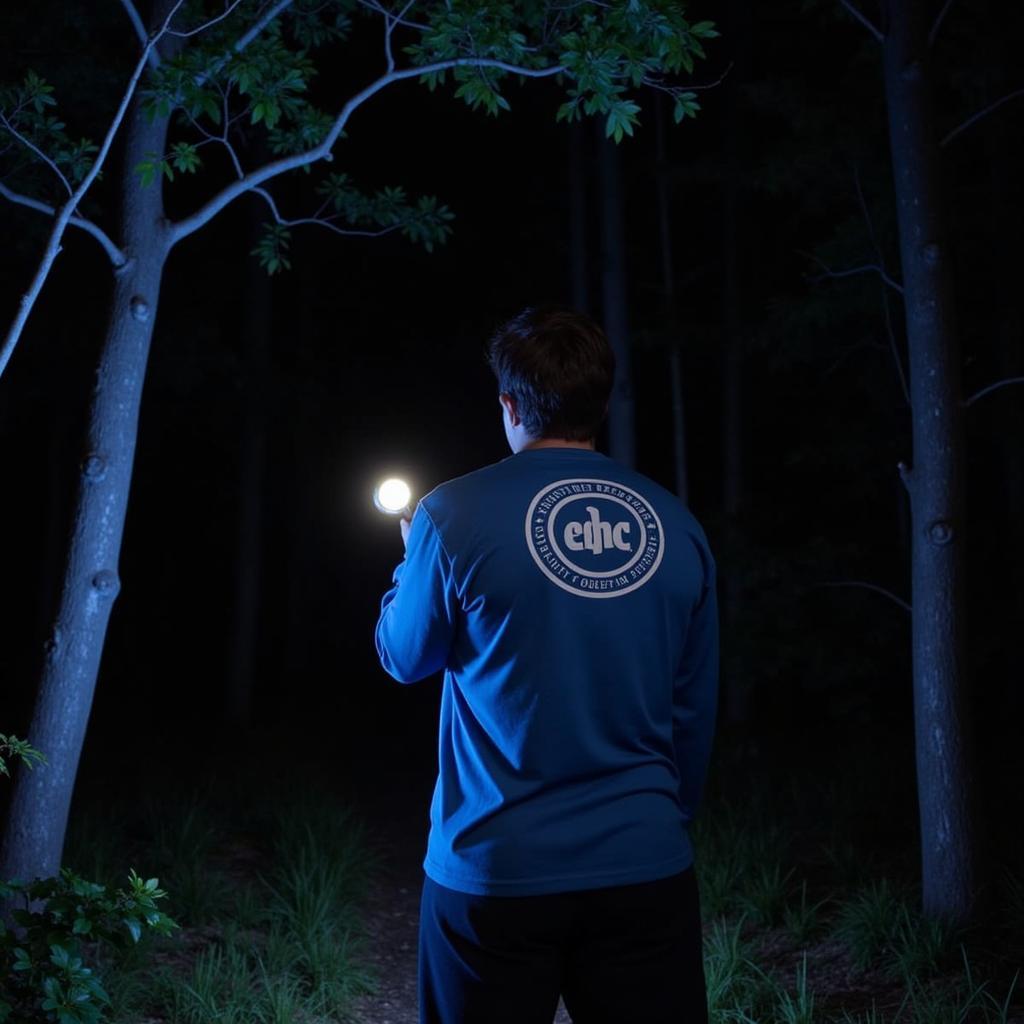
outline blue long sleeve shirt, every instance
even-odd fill
[[[440,486],[418,502],[405,555],[383,600],[375,638],[382,665],[398,682],[412,683],[444,670],[439,733],[439,763],[424,870],[438,884],[471,894],[530,895],[650,881],[682,871],[694,860],[687,827],[698,807],[710,756],[717,698],[718,632],[714,561],[699,523],[672,493],[594,450],[555,447],[530,449]]]

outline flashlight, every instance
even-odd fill
[[[389,478],[382,481],[374,490],[373,501],[378,510],[388,515],[398,515],[404,518],[410,518],[411,491],[408,485],[404,480],[397,478]]]

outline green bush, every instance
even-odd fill
[[[99,1024],[110,998],[92,969],[85,964],[84,954],[102,945],[117,948],[139,941],[144,931],[167,934],[178,925],[157,907],[157,901],[167,896],[155,879],[143,880],[132,870],[127,888],[115,889],[86,880],[64,868],[57,877],[26,883],[0,883],[0,902],[17,907],[10,912],[11,927],[0,921],[0,1022],[78,1024]]]
[[[0,1024],[36,1024],[40,1022],[63,1024],[99,1024],[110,1004],[110,996],[82,954],[96,952],[99,947],[122,948],[139,941],[144,931],[166,935],[178,925],[157,907],[157,901],[166,897],[156,878],[144,880],[131,870],[128,887],[119,889],[89,881],[68,869],[62,869],[57,877],[26,882],[0,882],[0,909],[7,908],[7,917],[0,916]],[[0,733],[0,774],[9,776],[8,758],[20,760],[27,769],[47,762],[43,754],[16,737]]]

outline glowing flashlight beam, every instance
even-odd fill
[[[411,499],[411,491],[407,483],[399,478],[389,478],[379,483],[374,492],[374,503],[379,510],[390,515],[402,515],[409,511]]]

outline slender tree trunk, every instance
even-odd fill
[[[242,405],[238,501],[233,610],[228,657],[226,702],[228,722],[235,731],[246,731],[251,725],[262,574],[263,499],[266,452],[266,403],[272,330],[272,283],[253,258],[247,265],[242,320]],[[255,246],[262,222],[255,198],[250,204],[251,248]]]
[[[965,607],[965,441],[958,338],[954,317],[952,269],[940,176],[940,156],[932,113],[927,48],[927,6],[924,0],[904,0],[888,3],[888,22],[884,45],[885,86],[896,197],[910,367],[914,468],[902,470],[911,500],[913,625],[912,630],[913,683],[924,911],[962,924],[970,919],[975,902],[975,838],[972,817],[972,776],[968,745]]]
[[[1024,418],[1024,385],[1015,384],[982,400],[992,406],[968,415],[991,416],[998,427],[1003,515],[1003,550],[1007,566],[1024,566]],[[1019,245],[1008,245],[992,261],[992,339],[997,352],[996,379],[1024,377],[1024,311],[1020,308],[1019,289],[1024,267]],[[985,127],[991,187],[990,210],[991,237],[1019,239],[1024,231],[1020,186],[1014,170],[1021,153],[1018,126],[1010,119],[996,115]],[[1019,643],[1006,644],[1000,704],[1010,721],[1019,721],[1024,712],[1024,693],[1019,681],[1024,678],[1024,651]],[[997,32],[989,62],[989,96],[1008,94],[1014,81],[1007,72],[1014,67],[1015,40]],[[1011,584],[1005,621],[1013,636],[1024,630],[1024,591],[1018,575]],[[982,11],[995,22],[1000,12],[990,3]]]
[[[589,273],[590,264],[587,246],[587,188],[586,155],[587,137],[584,123],[573,122],[568,133],[569,158],[569,269],[571,302],[576,310],[589,311],[590,304]]]
[[[87,445],[78,476],[76,501],[58,608],[46,647],[46,656],[27,740],[45,753],[49,763],[30,772],[20,770],[14,783],[0,857],[0,878],[52,877],[59,869],[70,805],[111,610],[120,587],[118,567],[135,447],[142,388],[168,244],[159,183],[141,189],[134,168],[148,153],[164,151],[167,119],[147,120],[136,101],[126,118],[122,184],[121,229],[129,263],[116,274],[109,322],[98,364],[89,418]]]
[[[661,95],[657,93],[655,101],[656,155],[656,184],[665,325],[668,335],[668,356],[672,406],[673,467],[676,492],[685,505],[689,500],[684,396],[682,384],[681,340],[677,312],[671,226],[670,166],[666,144],[666,113]]]
[[[602,281],[604,326],[616,358],[615,382],[609,406],[609,447],[612,458],[630,467],[635,466],[635,415],[631,351],[629,335],[624,203],[621,181],[621,155],[619,147],[601,135],[600,142],[602,253]],[[603,123],[595,120],[595,129],[603,133]]]
[[[316,626],[311,622],[315,605],[310,584],[319,572],[321,553],[313,549],[317,535],[314,509],[316,481],[322,478],[321,467],[316,464],[316,455],[322,448],[312,442],[311,426],[302,406],[301,389],[275,381],[280,392],[278,400],[286,410],[281,430],[275,430],[271,443],[276,445],[270,464],[272,476],[270,490],[278,499],[271,507],[276,518],[276,530],[283,538],[276,571],[283,575],[283,585],[274,588],[281,605],[273,617],[283,624],[280,645],[280,676],[294,692],[306,684],[313,671],[313,651],[317,649]],[[294,312],[290,319],[295,336],[306,339],[317,337],[317,325],[313,316],[318,282],[313,276],[306,276],[296,282],[293,296]]]
[[[724,330],[722,360],[722,495],[723,545],[729,565],[737,568],[721,574],[723,650],[727,651],[723,681],[723,718],[733,726],[742,726],[750,717],[751,692],[738,629],[741,601],[739,579],[742,502],[744,471],[743,448],[743,323],[739,260],[743,249],[740,212],[741,175],[739,150],[741,131],[738,92],[746,64],[751,19],[744,4],[733,2],[726,8],[738,66],[724,86],[723,139],[726,167],[722,196],[722,243],[723,247],[722,320]]]

